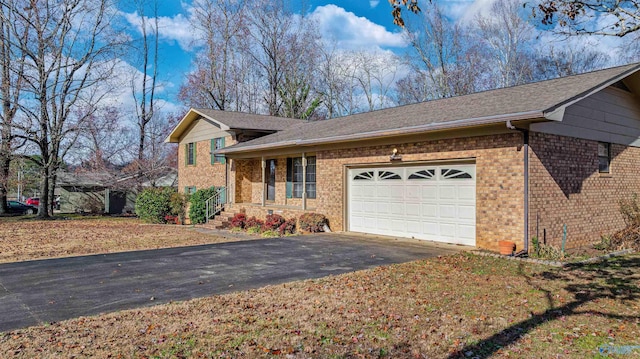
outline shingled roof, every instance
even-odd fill
[[[178,124],[167,138],[165,142],[178,142],[181,136],[195,120],[202,118],[211,121],[224,130],[236,129],[245,130],[253,130],[271,132],[283,130],[300,124],[304,122],[302,120],[263,115],[207,109],[191,109]]]
[[[513,120],[538,119],[560,120],[564,108],[640,70],[640,63],[622,66],[583,74],[449,98],[352,115],[323,121],[299,123],[272,134],[225,148],[219,152],[228,154],[272,148],[279,148],[349,141],[446,129],[476,126]]]

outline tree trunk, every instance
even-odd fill
[[[0,163],[0,214],[4,214],[8,212],[7,208],[8,182],[9,178],[10,160],[9,156],[5,156],[3,153],[2,159],[2,163]]]
[[[42,176],[40,186],[40,199],[38,207],[38,218],[46,219],[50,217],[48,210],[49,196],[50,173],[51,169],[50,166],[46,162],[42,169]]]

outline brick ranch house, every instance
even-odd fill
[[[634,64],[579,75],[314,122],[192,108],[167,138],[167,142],[180,143],[179,188],[188,191],[213,186],[226,187],[226,212],[242,212],[263,219],[268,212],[278,213],[288,218],[307,212],[318,212],[327,216],[333,231],[349,231],[463,244],[496,251],[500,240],[515,240],[518,250],[526,249],[533,236],[554,245],[560,245],[566,225],[568,248],[594,243],[603,235],[625,227],[617,201],[640,191],[640,65]]]

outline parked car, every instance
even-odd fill
[[[29,198],[24,202],[28,205],[37,206],[35,207],[39,206],[39,198],[37,197],[32,197],[30,198]]]
[[[16,201],[7,201],[8,213],[27,215],[37,214],[37,207],[31,205]]]

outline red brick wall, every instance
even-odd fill
[[[208,188],[212,186],[225,186],[225,176],[226,168],[225,164],[216,163],[212,166],[210,153],[211,149],[210,140],[196,142],[196,162],[195,166],[191,165],[186,166],[185,143],[180,143],[178,154],[178,188],[182,193],[187,186],[194,186],[198,189]],[[232,137],[230,135],[224,139],[227,146],[232,145]]]
[[[637,172],[640,167],[640,148],[611,144],[611,170],[609,174],[601,174],[598,170],[597,141],[539,133],[531,133],[530,138],[531,147],[530,156],[530,193],[529,238],[536,236],[543,242],[546,231],[546,243],[560,247],[563,234],[563,224],[567,226],[567,248],[578,247],[598,242],[602,235],[606,235],[624,227],[623,219],[620,213],[618,201],[640,191],[640,177]]]

